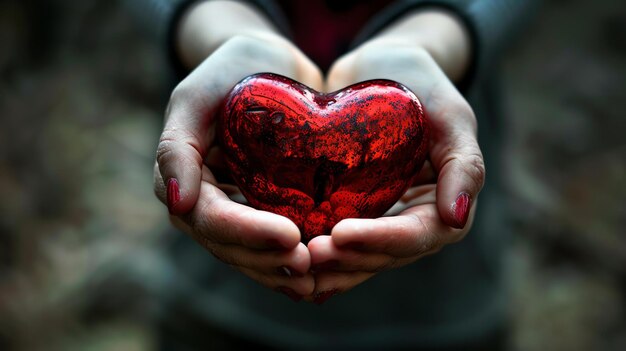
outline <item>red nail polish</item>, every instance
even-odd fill
[[[469,193],[461,192],[458,196],[453,206],[454,216],[457,223],[458,228],[462,228],[465,227],[469,214],[471,206],[471,199]]]
[[[287,287],[280,287],[276,288],[276,291],[284,294],[294,301],[295,302],[299,302],[302,298],[302,296],[298,294],[293,290]]]
[[[168,180],[167,187],[167,205],[170,213],[172,213],[172,210],[175,205],[180,201],[180,195],[179,184],[176,178],[171,178]]]
[[[338,289],[330,289],[332,290],[323,291],[316,294],[315,295],[313,302],[316,304],[321,305],[333,296],[337,294],[338,293]]]

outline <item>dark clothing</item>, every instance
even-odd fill
[[[306,9],[309,3],[327,3],[331,11],[341,11],[347,15],[334,17],[337,22],[356,22],[352,19],[354,7],[358,8],[358,18],[363,17],[363,12],[370,16],[365,25],[358,32],[352,43],[359,44],[408,12],[426,7],[442,7],[451,10],[463,19],[472,35],[474,52],[474,65],[472,71],[468,73],[468,78],[481,77],[494,72],[490,69],[508,43],[512,41],[515,33],[521,30],[529,18],[538,0],[402,0],[390,1],[368,0],[327,0],[323,1],[285,0],[245,0],[255,5],[271,19],[282,32],[295,39],[297,44],[304,44],[297,42],[306,34],[298,34],[299,30],[289,29],[303,18],[289,21],[285,15],[286,10],[295,11],[288,8],[281,8],[279,4],[295,8],[306,7],[299,14],[305,18],[311,14]],[[154,38],[167,46],[167,54],[172,56],[171,44],[173,24],[177,22],[184,10],[199,0],[128,0],[124,3],[136,14],[138,19]],[[343,27],[341,23],[334,23],[332,28]],[[328,58],[324,58],[319,64],[324,64]],[[367,4],[368,9],[363,9],[363,4]],[[173,65],[178,65],[174,58]],[[343,34],[339,37],[345,41]]]
[[[450,350],[455,349],[470,349],[470,344],[486,350],[484,342],[500,337],[505,324],[505,299],[502,269],[502,254],[505,249],[508,236],[506,228],[506,204],[500,182],[498,128],[498,90],[494,65],[501,50],[529,12],[531,0],[420,1],[355,1],[335,2],[335,8],[322,6],[332,1],[277,1],[250,0],[310,55],[326,67],[342,51],[367,39],[407,12],[426,6],[444,7],[458,14],[465,22],[473,35],[473,66],[460,87],[476,113],[480,130],[479,141],[484,154],[489,176],[481,195],[473,229],[463,241],[445,248],[439,253],[397,270],[382,273],[345,294],[334,297],[321,306],[303,303],[295,304],[287,298],[263,287],[216,260],[192,240],[182,235],[171,248],[171,273],[163,299],[170,313],[165,317],[166,345],[185,339],[184,344],[212,345],[208,330],[219,335],[212,340],[233,340],[290,349],[401,348]],[[151,0],[152,15],[142,14],[155,23],[164,43],[182,8],[192,2],[183,0]],[[337,30],[339,39],[327,40],[323,37],[333,35]],[[325,21],[321,28],[311,29],[318,20]],[[356,11],[352,18],[351,5]]]
[[[287,21],[289,26],[287,34],[291,36],[295,44],[324,71],[328,70],[333,62],[342,54],[349,50],[354,39],[371,18],[381,11],[393,1],[387,0],[354,1],[356,0],[339,1],[321,0],[299,1],[279,0],[280,7],[291,20]]]

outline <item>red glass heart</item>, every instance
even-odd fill
[[[428,128],[422,105],[414,94],[401,84],[387,80],[373,80],[359,83],[329,94],[321,93],[288,78],[274,74],[260,73],[246,78],[236,85],[227,97],[219,118],[217,129],[227,164],[232,176],[251,206],[288,217],[300,228],[304,243],[316,236],[330,234],[332,227],[344,218],[373,218],[381,216],[396,202],[414,181],[422,166],[428,151]]]

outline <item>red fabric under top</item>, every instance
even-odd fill
[[[363,26],[378,12],[393,1],[385,0],[375,0],[363,1],[345,0],[341,1],[323,0],[295,1],[291,0],[278,0],[279,4],[285,13],[290,25],[295,43],[310,58],[319,65],[322,70],[326,71],[336,58],[346,51],[354,38]]]

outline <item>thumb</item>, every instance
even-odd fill
[[[452,103],[439,113],[435,113],[437,117],[431,117],[432,125],[434,131],[431,149],[431,162],[439,173],[437,185],[437,207],[443,221],[450,226],[457,228],[462,228],[466,225],[472,205],[476,202],[478,194],[483,186],[485,177],[485,169],[483,157],[476,138],[476,121],[471,108],[466,104],[460,103],[456,104]]]
[[[202,104],[198,104],[196,100],[182,89],[174,91],[166,112],[166,123],[160,138],[157,150],[156,162],[161,180],[155,184],[157,196],[166,204],[171,214],[184,214],[193,208],[199,196],[203,162],[208,146],[208,142],[211,138],[209,128],[210,122],[205,120],[212,116]]]

